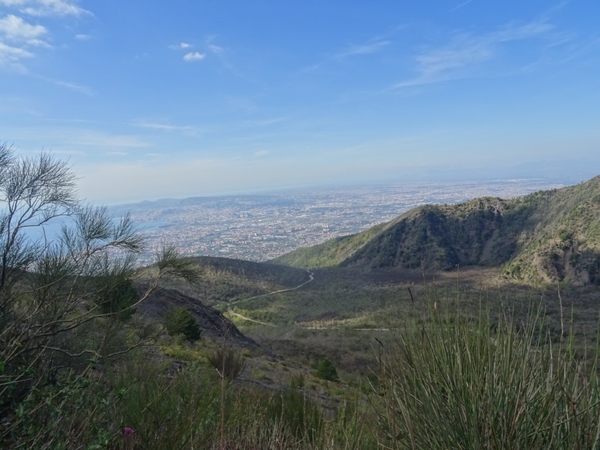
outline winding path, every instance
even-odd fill
[[[243,301],[251,300],[268,296],[281,293],[297,290],[310,283],[314,280],[314,274],[309,269],[305,269],[309,276],[309,279],[301,284],[293,288],[283,289],[259,295],[238,300],[230,304],[227,312],[232,315],[244,320],[250,321],[254,323],[270,326],[275,326],[274,324],[263,322],[247,317],[235,312],[231,308],[231,306]]]

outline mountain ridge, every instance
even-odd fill
[[[505,277],[541,282],[568,281],[577,284],[600,284],[600,175],[585,182],[563,188],[537,192],[524,196],[506,200],[494,197],[483,197],[452,205],[424,205],[413,209],[386,223],[381,224],[360,233],[336,239],[317,246],[296,250],[273,260],[278,263],[311,268],[335,266],[373,268],[399,267],[413,269],[447,270],[460,266],[478,265],[485,266],[503,266]]]

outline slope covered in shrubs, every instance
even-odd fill
[[[410,269],[445,270],[468,265],[496,266],[505,265],[505,276],[532,281],[568,281],[581,284],[600,283],[600,177],[596,177],[584,183],[560,189],[538,192],[522,197],[506,200],[495,198],[480,198],[456,205],[427,205],[411,210],[392,221],[359,234],[337,239],[308,249],[301,249],[282,256],[277,261],[303,267],[336,266],[374,268],[402,267]]]

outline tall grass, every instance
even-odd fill
[[[406,329],[380,357],[379,386],[382,402],[377,409],[385,448],[402,449],[588,449],[600,447],[600,389],[596,364],[597,350],[592,358],[580,359],[576,356],[574,341],[569,337],[554,346],[541,325],[541,312],[535,313],[518,325],[507,313],[494,320],[484,311],[469,321],[455,313],[440,314],[436,307],[419,326]]]
[[[326,418],[320,401],[306,394],[294,384],[279,391],[250,386],[222,377],[212,367],[191,365],[170,375],[160,363],[147,358],[132,361],[113,374],[110,388],[118,397],[113,403],[112,429],[123,430],[127,427],[135,431],[133,436],[112,435],[109,448],[156,450],[169,449],[285,450],[302,449],[361,449],[376,448],[376,442],[364,429],[361,412],[350,402],[341,405]]]
[[[49,384],[31,391],[10,417],[0,419],[3,438],[0,448],[115,449],[301,450],[426,449],[600,449],[600,381],[598,377],[597,348],[585,352],[561,318],[560,330],[548,326],[540,309],[517,320],[510,310],[495,317],[484,308],[469,315],[456,304],[441,311],[434,302],[432,308],[408,321],[402,331],[378,346],[378,365],[372,369],[370,405],[364,404],[365,394],[356,386],[354,401],[341,401],[332,410],[315,394],[305,390],[302,378],[279,390],[268,389],[235,379],[244,368],[244,359],[233,350],[224,347],[210,355],[210,364],[196,358],[174,372],[170,360],[155,349],[130,351],[125,358],[95,365],[84,372],[68,371]],[[444,297],[433,291],[430,297],[441,303]],[[353,389],[341,382],[346,387],[345,397],[350,397]]]

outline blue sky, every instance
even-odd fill
[[[244,1],[0,0],[0,141],[13,144],[19,153],[30,156],[44,149],[69,160],[79,177],[80,195],[95,202],[114,203],[169,197],[183,197],[333,183],[400,181],[420,173],[515,166],[545,162],[568,165],[578,161],[600,171],[600,3],[596,1],[514,1],[456,0],[411,2],[335,0]]]

